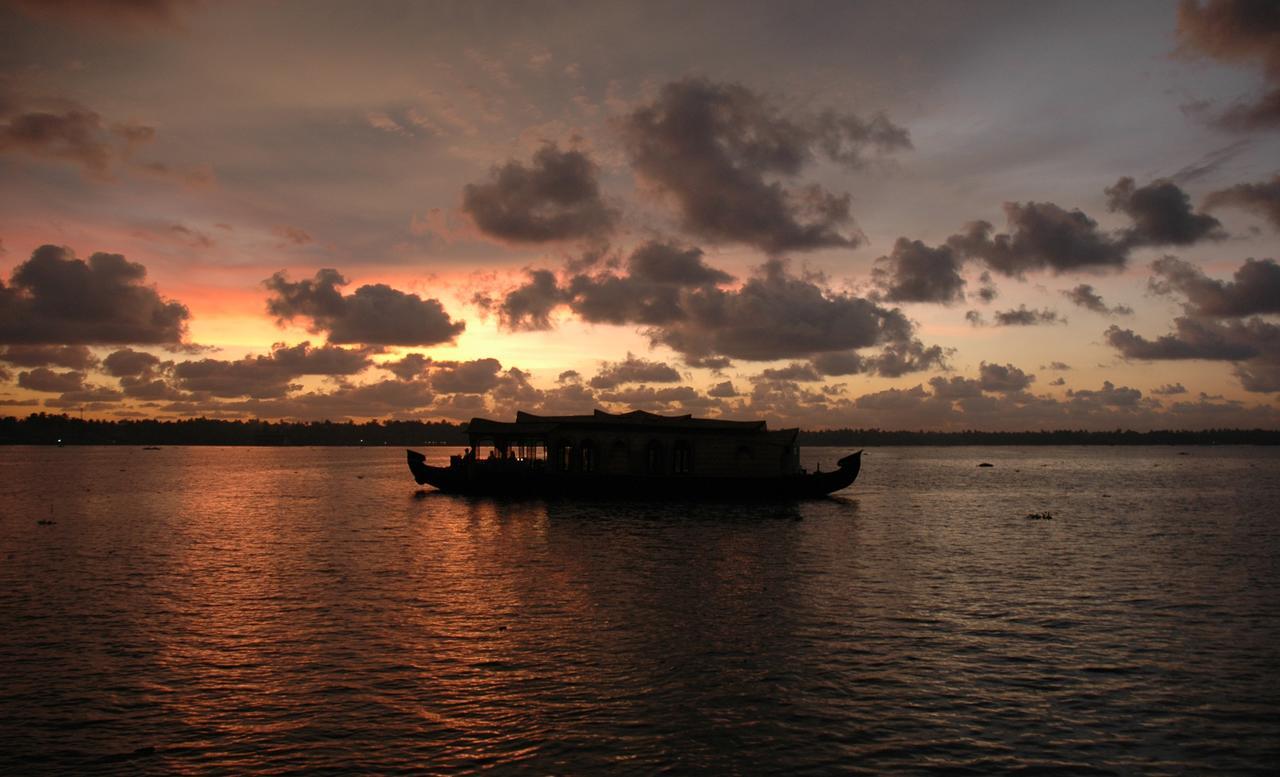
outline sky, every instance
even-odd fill
[[[1280,428],[1280,2],[1252,0],[1165,2],[406,2],[106,0],[0,0],[0,415],[63,412],[97,418],[442,419],[632,410],[768,420],[774,426],[952,430]]]

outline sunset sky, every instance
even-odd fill
[[[241,2],[6,0],[0,9],[0,416],[46,411],[98,417],[441,418],[632,409],[768,420],[772,426],[962,429],[1280,427],[1280,3],[1272,2],[509,2]]]

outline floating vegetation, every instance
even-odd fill
[[[1047,511],[1042,513],[1030,513],[1025,516],[1025,520],[1053,520],[1053,515]]]

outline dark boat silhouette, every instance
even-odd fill
[[[471,445],[463,455],[452,456],[448,466],[427,465],[424,454],[408,449],[408,465],[417,483],[451,493],[479,495],[625,497],[699,499],[792,499],[821,497],[852,485],[860,470],[861,450],[839,460],[837,470],[808,473],[799,465],[798,429],[768,430],[764,421],[731,421],[680,416],[661,416],[641,411],[613,414],[597,410],[590,416],[537,416],[520,411],[515,422],[499,422],[476,417],[467,425]]]

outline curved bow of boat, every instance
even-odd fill
[[[408,465],[415,480],[420,485],[431,485],[439,489],[444,489],[450,484],[449,468],[427,465],[423,454],[412,450],[406,449]]]
[[[842,458],[837,463],[838,469],[833,471],[813,473],[806,476],[804,494],[810,496],[824,496],[846,488],[853,484],[860,471],[862,450]]]

